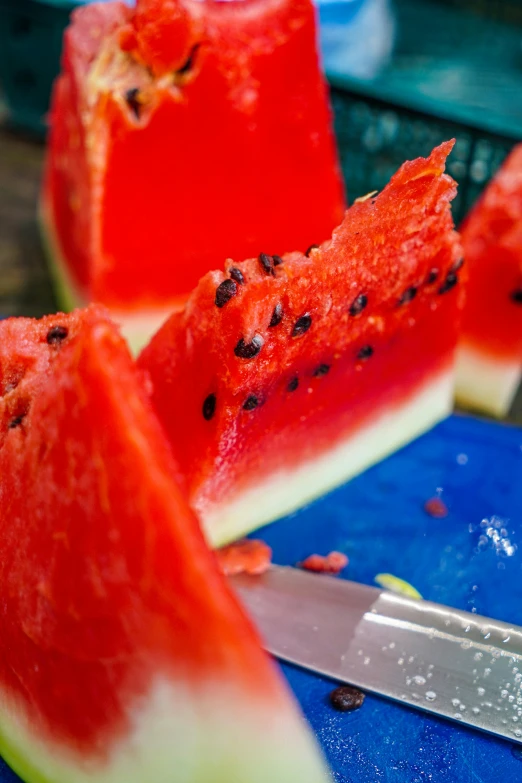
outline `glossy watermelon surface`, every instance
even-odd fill
[[[344,208],[343,188],[337,160],[326,86],[318,64],[314,7],[311,0],[253,0],[225,3],[214,0],[138,0],[135,11],[116,1],[78,8],[65,35],[61,74],[55,84],[42,206],[44,228],[64,296],[102,301],[124,320],[160,310],[163,318],[183,301],[204,273],[223,264],[228,256],[245,258],[264,250],[278,254],[325,240],[342,217]]]
[[[39,321],[12,319],[0,323],[0,593],[0,751],[28,783],[170,783],[173,779],[187,783],[264,783],[267,779],[285,783],[296,770],[300,780],[323,780],[323,764],[252,630],[229,591],[173,476],[177,469],[141,378],[121,337],[102,309],[93,307],[85,311],[46,317]]]
[[[138,363],[153,381],[153,402],[167,433],[188,486],[192,506],[198,511],[212,540],[221,543],[326,491],[420,432],[450,410],[452,364],[460,307],[461,250],[449,207],[456,185],[443,171],[452,144],[447,142],[426,158],[406,163],[382,192],[353,204],[330,240],[317,247],[279,257],[262,254],[241,264],[229,259],[223,271],[209,273],[200,282],[182,313],[174,314],[142,353]],[[374,424],[371,436],[349,446],[352,438]],[[416,407],[407,413],[404,405],[415,400]],[[394,415],[402,410],[404,421]]]

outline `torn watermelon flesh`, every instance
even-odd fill
[[[461,250],[448,206],[456,191],[453,181],[443,173],[445,158],[452,146],[448,143],[435,150],[431,157],[406,164],[377,198],[353,205],[331,240],[307,257],[291,253],[267,275],[257,259],[237,265],[245,281],[223,307],[216,307],[216,290],[226,276],[217,272],[205,276],[182,312],[174,315],[152,340],[139,359],[139,365],[149,372],[153,383],[153,401],[188,482],[191,502],[204,519],[246,489],[279,472],[290,474],[302,464],[325,453],[385,412],[391,413],[421,389],[451,371],[461,300],[459,283]],[[253,358],[237,357],[239,341],[248,346],[261,346]],[[222,533],[210,530],[211,539],[221,544]]]
[[[522,361],[522,144],[514,149],[467,218],[462,227],[462,240],[465,256],[469,269],[469,281],[467,287],[467,297],[462,320],[462,343],[485,355],[503,362]]]
[[[249,725],[251,715],[250,751],[267,755],[267,775],[285,783],[284,771],[292,768],[292,751],[278,755],[273,716],[277,715],[299,744],[310,768],[310,783],[321,778],[321,765],[259,644],[223,580],[173,475],[177,472],[169,446],[152,411],[145,388],[123,342],[103,311],[95,306],[82,313],[48,317],[41,320],[11,319],[0,324],[0,590],[0,693],[0,745],[2,752],[34,769],[25,780],[57,779],[59,783],[91,780],[85,771],[92,762],[94,779],[113,782],[110,770],[113,750],[127,743],[138,773],[131,780],[171,781],[172,769],[167,766],[158,777],[147,777],[148,768],[141,768],[134,724],[146,707],[149,690],[162,678],[178,690],[178,698],[169,707],[167,718],[195,725],[194,754],[211,752],[212,720],[232,728],[239,719]],[[250,758],[228,761],[218,741],[212,761],[218,774],[238,783],[262,780],[247,774]],[[78,763],[78,776],[52,777],[46,769],[38,769],[41,747],[48,748],[54,763],[63,751],[68,765]],[[184,782],[209,780],[187,750],[179,748],[195,768],[183,768]],[[27,746],[10,748],[8,739],[14,722],[24,727]],[[199,703],[218,711],[207,719],[197,712]],[[169,748],[176,749],[176,735],[168,738]],[[163,747],[167,761],[176,754]],[[297,757],[296,769],[307,777]]]
[[[144,65],[118,48],[119,35],[132,21],[129,10],[116,2],[77,10],[65,39],[62,74],[54,91],[50,143],[43,200],[46,228],[81,294],[121,310],[176,305],[209,269],[221,265],[228,256],[244,258],[261,252],[280,253],[322,241],[342,218],[344,202],[326,90],[317,62],[314,9],[310,1],[263,3],[253,0],[241,3],[175,3],[203,21],[191,69],[165,83],[152,78]],[[124,98],[126,92],[137,87],[143,91],[139,120]]]

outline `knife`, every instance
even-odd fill
[[[278,658],[411,706],[517,742],[522,742],[522,628],[423,600],[416,600],[381,589],[288,567],[273,566],[261,576],[237,575],[230,581],[258,628],[267,650]]]

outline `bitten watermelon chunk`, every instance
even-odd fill
[[[353,204],[330,240],[305,255],[295,252],[281,258],[264,254],[243,263],[227,262],[224,272],[212,272],[202,279],[183,312],[173,315],[142,352],[138,364],[152,377],[154,405],[169,437],[188,486],[191,503],[203,521],[210,540],[218,545],[274,518],[286,514],[342,482],[431,427],[452,409],[452,370],[461,298],[459,283],[461,248],[453,226],[449,203],[455,194],[455,182],[443,172],[451,141],[435,149],[429,158],[405,163],[381,194]]]
[[[24,780],[34,783],[255,783],[299,781],[314,783],[327,779],[320,756],[251,628],[228,589],[174,478],[176,470],[168,443],[151,408],[144,384],[121,338],[102,310],[94,308],[68,316],[58,315],[38,321],[14,319],[0,323],[0,735],[0,751]]]
[[[507,414],[522,376],[522,143],[514,149],[466,219],[462,227],[462,240],[465,258],[469,269],[466,304],[463,313],[461,338],[459,342],[456,383],[457,400],[461,404],[499,416]]]
[[[94,299],[108,306],[134,347],[144,343],[175,308],[179,308],[202,275],[222,264],[229,255],[243,259],[264,250],[278,254],[324,240],[341,220],[344,210],[343,188],[336,152],[326,85],[318,66],[313,0],[245,0],[225,3],[209,0],[138,0],[135,10],[115,1],[76,9],[65,35],[61,74],[54,87],[42,208],[42,222],[61,298],[66,308]]]

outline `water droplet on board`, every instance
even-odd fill
[[[425,693],[425,699],[430,702],[434,701],[437,697],[437,695],[435,691],[430,690]]]

